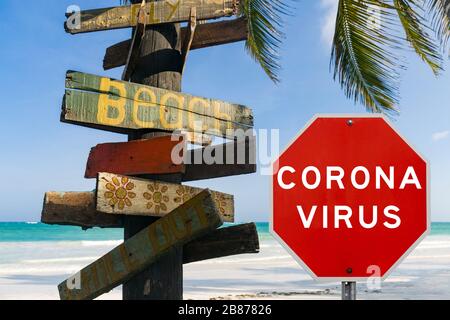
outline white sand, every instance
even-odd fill
[[[185,266],[185,299],[193,299],[340,299],[340,283],[316,283],[306,273],[274,240],[263,240],[261,246],[261,253],[257,255],[245,255],[208,261]],[[74,242],[10,243],[0,243],[0,299],[58,299],[57,284],[95,260],[121,242],[113,241],[78,241]],[[369,290],[366,284],[358,284],[358,299],[450,299],[450,236],[430,236],[416,249],[382,285],[381,290]],[[121,289],[118,288],[100,298],[104,299],[121,299]]]

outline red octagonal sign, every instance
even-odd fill
[[[271,232],[315,278],[348,281],[362,280],[375,276],[383,278],[419,243],[429,230],[428,193],[428,164],[393,128],[383,116],[316,116],[274,163],[272,186],[272,213]]]

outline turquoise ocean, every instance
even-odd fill
[[[0,222],[0,242],[28,242],[51,241],[98,241],[123,240],[123,229],[92,229],[85,231],[78,227],[62,226],[52,226],[40,223],[12,222]],[[446,235],[450,236],[450,222],[437,222],[432,224],[431,235]],[[258,232],[262,239],[270,239],[269,227],[269,223],[257,223]]]

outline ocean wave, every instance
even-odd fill
[[[80,241],[81,245],[87,247],[107,246],[117,246],[123,243],[125,241],[121,240],[101,240],[97,241],[89,240],[84,240]]]
[[[50,264],[57,263],[69,263],[90,262],[95,261],[100,257],[91,257],[87,256],[85,257],[78,257],[58,258],[37,259],[23,260],[22,259],[21,263],[26,264],[43,264],[52,263]]]
[[[88,247],[112,247],[117,246],[123,243],[123,240],[65,240],[59,241],[39,241],[31,242],[33,241],[23,242],[22,241],[16,242],[0,242],[0,248],[5,247],[5,248],[14,247],[28,248],[37,247],[81,247],[79,246]]]

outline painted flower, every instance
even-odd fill
[[[109,190],[104,193],[105,198],[109,200],[109,205],[114,207],[117,205],[119,210],[124,210],[126,206],[131,208],[132,204],[131,199],[136,198],[136,194],[132,191],[136,186],[126,177],[119,178],[114,176],[111,181],[106,184],[106,189]]]
[[[182,185],[178,187],[176,191],[177,196],[174,199],[175,203],[182,204],[187,202],[191,199],[196,195],[195,189],[191,188],[192,187],[182,186]]]
[[[170,200],[169,196],[166,194],[168,190],[168,186],[162,186],[156,182],[151,184],[147,185],[147,188],[149,192],[145,192],[143,195],[145,199],[149,201],[146,208],[155,210],[156,214],[160,214],[162,212],[167,212],[168,210],[167,204]]]
[[[226,209],[227,203],[226,199],[224,195],[220,193],[215,193],[214,198],[217,208],[218,208],[220,213],[224,216],[226,216]]]

